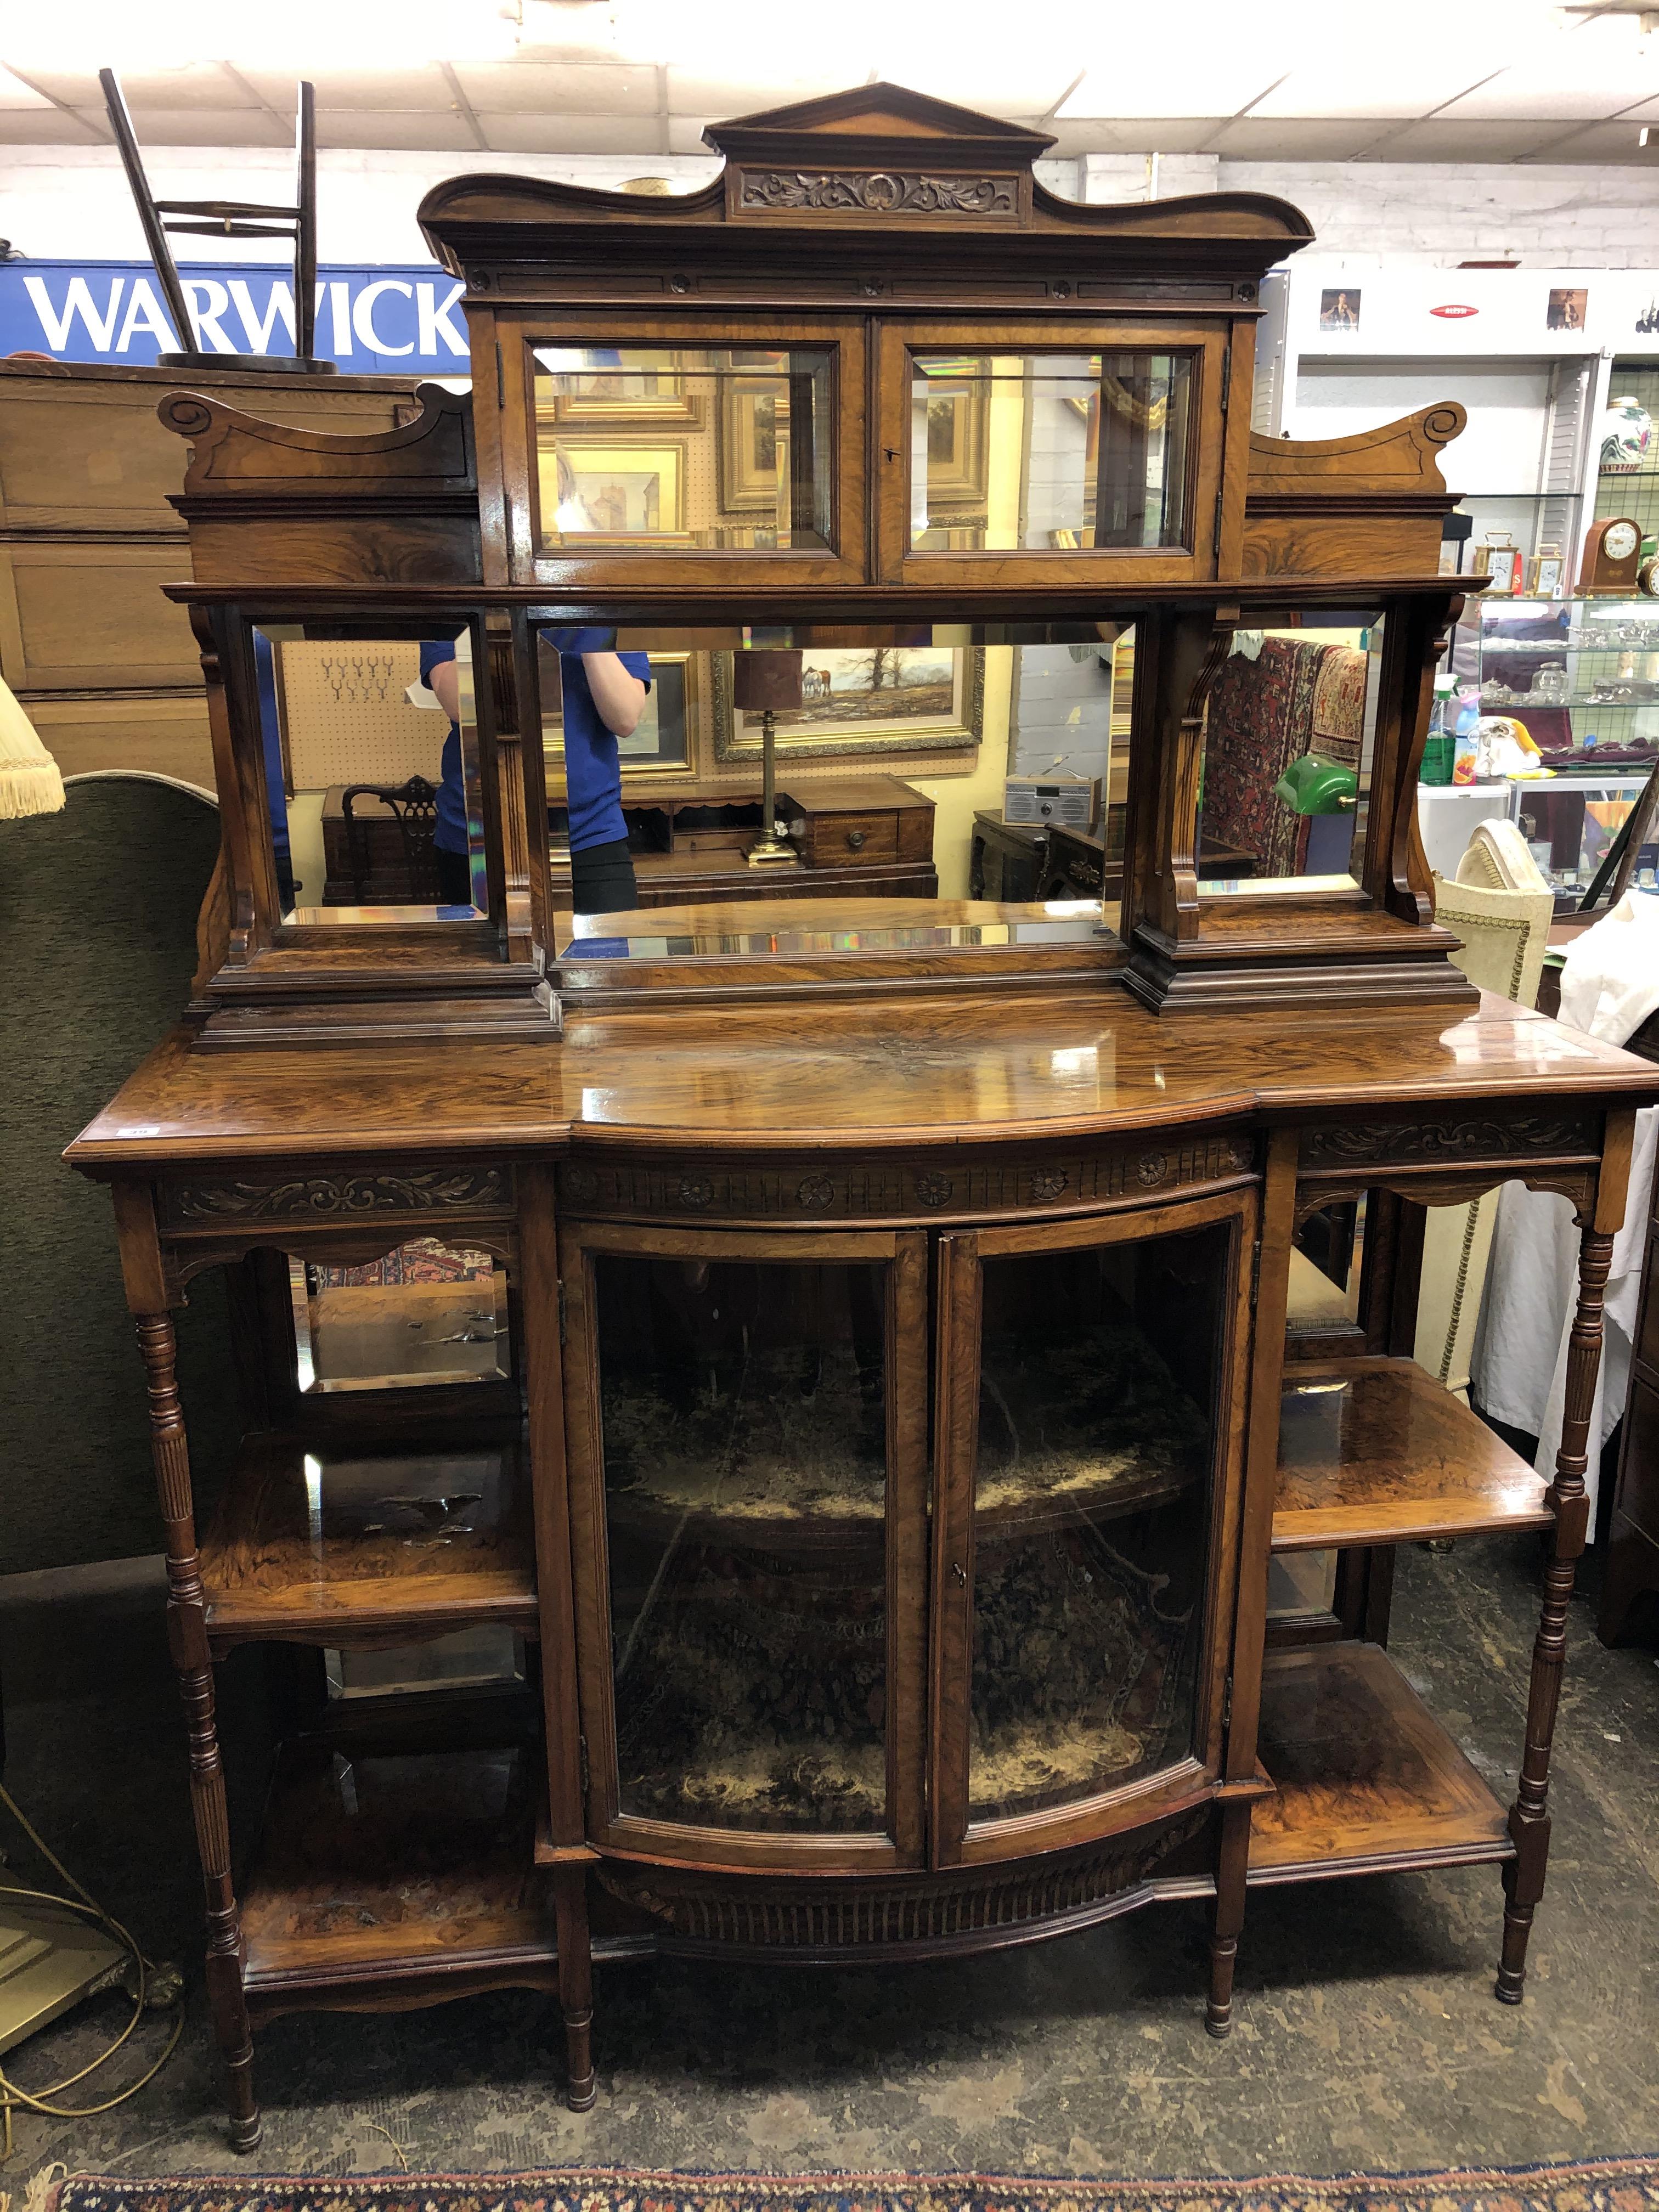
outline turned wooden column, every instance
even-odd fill
[[[260,2141],[261,2123],[253,2093],[252,2033],[242,1987],[239,1911],[232,1883],[228,1807],[216,1728],[214,1674],[206,1632],[204,1595],[199,1569],[186,1433],[176,1379],[176,1340],[149,1188],[117,1184],[113,1191],[125,1279],[146,1373],[152,1452],[163,1526],[168,1589],[167,1637],[185,1715],[193,1820],[203,1877],[207,1926],[206,1983],[214,2027],[225,2064],[232,2146],[250,2152]]]
[[[586,1865],[557,1867],[553,1876],[556,1933],[559,1996],[566,2035],[568,2072],[567,2103],[572,2112],[590,2109],[596,2100],[596,2087],[592,2051],[592,1993],[590,1936],[587,1914]]]
[[[1239,1941],[1244,1922],[1252,1808],[1249,1802],[1227,1803],[1222,1809],[1220,1838],[1209,1942],[1210,1978],[1205,2021],[1206,2032],[1217,2038],[1225,2038],[1231,2030],[1231,1993]]]
[[[1504,1868],[1505,1921],[1494,1994],[1508,2005],[1522,2002],[1528,1946],[1536,1905],[1543,1893],[1551,1830],[1548,1806],[1549,1764],[1565,1657],[1567,1614],[1579,1558],[1585,1547],[1589,1513],[1586,1484],[1590,1425],[1603,1334],[1603,1301],[1616,1231],[1622,1223],[1633,1132],[1633,1115],[1609,1115],[1595,1208],[1581,1237],[1578,1298],[1569,1339],[1561,1436],[1549,1498],[1556,1516],[1530,1679],[1525,1749],[1516,1800],[1507,1822],[1517,1856]]]

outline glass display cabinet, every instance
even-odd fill
[[[1517,2002],[1549,1843],[1548,1778],[1606,1279],[1638,1106],[1659,1097],[1659,1072],[1469,988],[1434,919],[1413,803],[1436,667],[1470,580],[1438,573],[1451,404],[1333,441],[1253,437],[1249,390],[1262,276],[1310,236],[1297,210],[1251,193],[1079,206],[1040,185],[1041,134],[878,84],[710,129],[721,175],[665,198],[469,175],[428,195],[425,234],[465,288],[473,386],[373,437],[293,431],[175,393],[192,576],[175,585],[204,649],[226,842],[191,1006],[68,1155],[108,1184],[146,1376],[209,1930],[208,1983],[237,2146],[258,2142],[253,2030],[282,2012],[419,2006],[514,1983],[557,1992],[575,2107],[594,2098],[593,1966],[652,1955],[890,1967],[1053,1936],[1164,1899],[1206,1902],[1209,2029],[1224,2034],[1250,1886],[1467,1862],[1504,1869],[1499,1997]],[[837,849],[884,862],[912,895],[801,896],[783,823],[744,824],[778,877],[748,900],[572,914],[548,843],[568,800],[571,659],[644,654],[654,702],[613,767],[672,776],[686,700],[725,702],[731,755],[815,763],[823,720],[907,724],[962,768],[1006,742],[1018,651],[1086,681],[1133,626],[1124,780],[1089,896],[1042,903],[915,896],[914,815],[874,778],[833,822]],[[1513,1179],[1569,1197],[1584,1234],[1561,1454],[1547,1483],[1410,1361],[1422,1212]],[[1518,1796],[1503,1807],[1386,1653],[1390,1547],[1413,1538],[1521,1527],[1551,1535]],[[247,1431],[198,1530],[173,1318],[206,1269],[229,1273]],[[246,1643],[286,1646],[274,1787],[239,1883],[214,1713],[215,1661]],[[771,653],[766,708],[739,715],[733,655]]]

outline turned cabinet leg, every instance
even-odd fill
[[[596,2091],[592,2049],[592,1972],[585,1865],[556,1869],[554,1881],[560,2002],[566,2033],[568,2067],[568,2106],[573,2111],[586,2111],[595,2103]]]
[[[197,1549],[187,1442],[176,1381],[176,1340],[171,1316],[166,1311],[138,1315],[135,1324],[147,1375],[152,1449],[165,1531],[168,1638],[185,1714],[193,1817],[204,1881],[208,1934],[206,1983],[214,2025],[227,2069],[227,2100],[233,2148],[251,2152],[259,2142],[262,2124],[253,2094],[252,2035],[241,1980],[240,1921],[232,1883],[227,1801],[216,1730],[213,1666],[206,1634],[204,1599]]]
[[[1231,1993],[1239,1939],[1244,1918],[1251,1809],[1248,1802],[1224,1806],[1210,1941],[1210,1983],[1205,2023],[1207,2033],[1217,2038],[1225,2038],[1231,2030]]]
[[[1578,1299],[1569,1343],[1561,1437],[1551,1497],[1556,1516],[1530,1680],[1525,1748],[1517,1794],[1507,1823],[1517,1854],[1503,1872],[1505,1899],[1504,1936],[1494,1992],[1500,2002],[1517,2005],[1522,1999],[1527,1950],[1535,1908],[1543,1893],[1549,1845],[1548,1772],[1565,1648],[1566,1620],[1578,1559],[1584,1549],[1588,1516],[1586,1483],[1589,1425],[1602,1338],[1602,1301],[1613,1253],[1613,1235],[1587,1229],[1581,1240]]]

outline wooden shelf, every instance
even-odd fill
[[[1277,1793],[1255,1806],[1252,1827],[1249,1880],[1261,1885],[1418,1865],[1505,1860],[1514,1855],[1503,1808],[1474,1769],[1378,1645],[1346,1641],[1267,1655],[1264,1668],[1259,1753]]]
[[[261,1638],[336,1644],[438,1633],[475,1623],[495,1622],[534,1633],[538,1623],[532,1543],[527,1523],[529,1486],[519,1437],[498,1433],[462,1444],[430,1444],[423,1450],[379,1450],[272,1432],[246,1438],[200,1553],[210,1637],[216,1651]]]
[[[392,1736],[380,1745],[370,1737],[307,1739],[283,1746],[241,1908],[245,1988],[272,2010],[285,1998],[341,1993],[374,1979],[422,2002],[417,1984],[437,1982],[440,1996],[516,1982],[551,1987],[556,1956],[551,1906],[533,1863],[539,1759],[526,1743],[412,1751]]]
[[[1546,1482],[1468,1407],[1408,1358],[1362,1357],[1291,1365],[1286,1372],[1281,1403],[1279,1475],[1271,1542],[1275,1552],[1395,1543],[1413,1539],[1550,1526],[1554,1515],[1545,1501]]]

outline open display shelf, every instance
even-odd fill
[[[1346,1641],[1269,1654],[1264,1665],[1258,1755],[1276,1790],[1254,1808],[1249,1848],[1249,1882],[1268,1884],[1412,1866],[1505,1860],[1515,1856],[1503,1808],[1474,1768],[1406,1681],[1386,1652],[1376,1644]]]
[[[283,1638],[335,1644],[436,1635],[473,1624],[495,1623],[535,1634],[538,1615],[521,1438],[477,1428],[462,1443],[428,1442],[423,1449],[314,1440],[277,1431],[244,1438],[200,1553],[210,1639],[221,1653],[240,1642]]]
[[[286,1992],[315,2003],[331,1985],[343,1996],[368,1981],[433,1980],[434,1997],[459,1994],[457,1977],[478,1988],[518,1983],[551,1988],[556,1980],[552,1908],[533,1862],[539,1757],[528,1741],[490,1741],[495,1730],[478,1729],[484,1741],[458,1745],[453,1729],[442,1747],[412,1748],[406,1730],[376,1734],[371,1724],[344,1737],[301,1738],[282,1747],[241,1903],[245,1984],[250,1999],[277,2010]]]
[[[1281,1396],[1279,1464],[1271,1540],[1274,1553],[1376,1545],[1552,1525],[1546,1482],[1464,1404],[1407,1357],[1365,1356],[1293,1365],[1287,1370]]]

